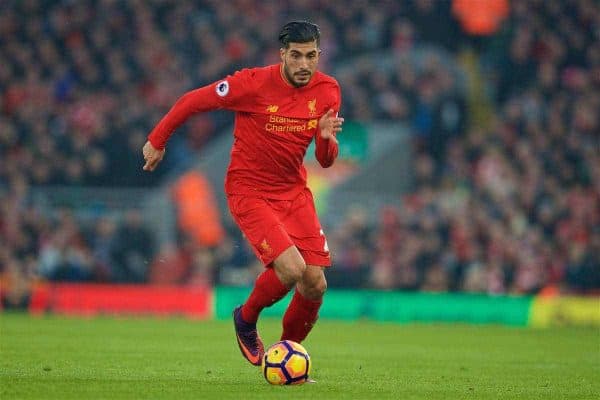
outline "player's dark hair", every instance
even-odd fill
[[[312,23],[307,21],[292,21],[283,26],[279,35],[279,41],[284,48],[288,48],[290,43],[305,43],[315,41],[318,47],[320,43],[320,31],[318,25]]]

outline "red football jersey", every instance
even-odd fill
[[[322,166],[329,167],[337,156],[338,148],[335,142],[320,138],[318,119],[330,109],[338,113],[341,101],[340,89],[336,79],[317,71],[306,86],[297,88],[288,83],[282,75],[281,63],[265,67],[241,70],[217,82],[187,93],[179,99],[173,107],[154,129],[148,138],[155,148],[162,149],[173,131],[192,114],[217,109],[235,110],[234,142],[225,182],[226,194],[251,194],[273,199],[289,200],[295,198],[306,185],[306,171],[302,163],[307,148],[314,137],[316,144],[316,157]]]

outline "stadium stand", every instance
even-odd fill
[[[151,127],[182,92],[217,79],[241,67],[277,62],[276,30],[290,18],[307,18],[319,23],[323,32],[323,70],[343,72],[338,77],[344,92],[343,114],[348,121],[401,121],[411,129],[411,189],[377,211],[378,219],[370,218],[368,212],[357,207],[327,229],[336,262],[331,281],[340,286],[414,290],[501,293],[537,293],[553,286],[570,293],[598,292],[600,285],[600,142],[600,8],[593,0],[511,2],[508,16],[486,35],[468,35],[461,27],[460,17],[450,1],[383,1],[375,8],[369,2],[277,1],[91,1],[12,0],[0,2],[0,194],[0,268],[4,301],[15,305],[25,301],[30,283],[39,280],[184,283],[221,281],[241,284],[252,278],[255,265],[251,253],[227,216],[223,216],[224,239],[209,246],[179,230],[176,243],[161,243],[134,205],[118,214],[102,207],[92,218],[82,218],[74,207],[42,207],[35,194],[57,187],[145,188],[152,196],[152,189],[187,170],[202,151],[231,124],[231,114],[218,112],[193,118],[173,139],[164,165],[153,175],[143,173],[140,150]],[[453,68],[439,56],[411,64],[410,53],[429,45],[450,56],[467,80],[459,86]],[[396,62],[383,73],[374,59],[346,71],[343,66],[384,53]]]

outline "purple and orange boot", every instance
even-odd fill
[[[234,309],[233,314],[234,325],[238,344],[243,356],[252,364],[260,367],[264,353],[264,346],[258,334],[255,323],[248,323],[243,320],[241,312],[242,306],[239,306]]]

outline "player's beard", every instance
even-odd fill
[[[305,86],[309,83],[311,79],[313,74],[310,70],[305,70],[301,72],[308,72],[308,80],[305,82],[298,82],[287,66],[287,65],[284,61],[283,67],[283,71],[287,80],[294,86],[297,87],[301,87]]]

